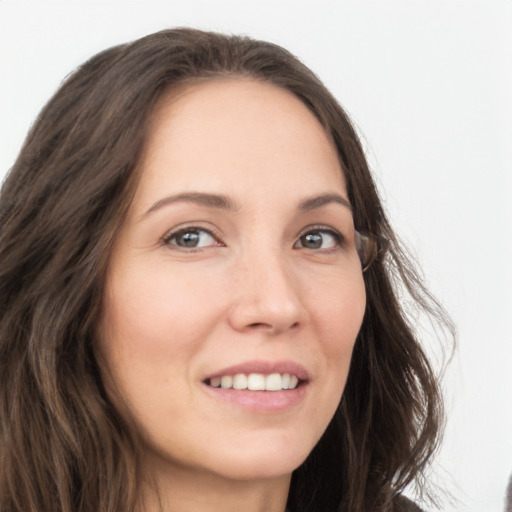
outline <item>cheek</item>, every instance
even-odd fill
[[[110,277],[105,296],[103,317],[100,324],[99,349],[100,358],[103,362],[105,383],[111,390],[116,389],[128,402],[151,397],[156,398],[155,389],[171,389],[183,392],[183,383],[191,380],[186,378],[190,369],[190,361],[200,348],[201,343],[211,327],[215,313],[212,308],[212,301],[203,290],[198,290],[197,285],[177,276],[167,276],[162,272],[157,272],[155,266],[155,271],[135,272],[129,268]]]
[[[316,326],[322,330],[322,338],[328,351],[344,353],[348,350],[352,350],[356,338],[361,326],[365,311],[366,303],[366,291],[361,271],[345,274],[325,287],[321,297],[316,298]]]
[[[321,351],[321,356],[325,366],[323,377],[327,391],[325,395],[327,401],[331,404],[330,408],[336,408],[344,389],[349,370],[355,342],[361,326],[365,312],[366,296],[364,282],[360,271],[342,279],[336,287],[335,282],[316,302],[316,314],[314,326],[317,330]]]
[[[197,330],[208,324],[208,318],[214,316],[212,296],[208,287],[200,286],[201,283],[184,277],[160,271],[155,267],[144,272],[126,271],[124,279],[120,274],[113,278],[107,291],[106,310],[106,319],[111,331],[111,338],[123,340],[124,344],[143,353],[155,351],[159,353],[174,352],[181,346],[193,347]]]

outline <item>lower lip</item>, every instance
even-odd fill
[[[296,388],[291,390],[273,391],[261,391],[241,390],[217,388],[204,384],[207,391],[217,399],[224,401],[245,409],[258,412],[277,412],[286,410],[299,404],[304,398],[306,393],[307,383],[303,382]]]

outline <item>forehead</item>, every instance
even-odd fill
[[[346,194],[345,181],[333,143],[313,113],[292,93],[275,85],[244,78],[216,78],[206,82],[187,86],[164,97],[155,111],[149,127],[145,151],[141,163],[141,180],[137,194],[139,201],[147,204],[160,194],[201,190],[229,195],[249,194],[253,197],[278,193],[285,199],[288,191],[310,195],[331,191]]]

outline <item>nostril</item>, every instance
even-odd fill
[[[270,324],[266,323],[259,322],[257,323],[253,323],[248,326],[250,328],[258,329],[259,328],[264,328],[271,329],[272,327]]]
[[[259,322],[248,324],[247,329],[250,330],[261,330],[271,332],[280,332],[285,329],[282,327],[277,325],[273,325],[269,323]],[[295,330],[299,327],[299,322],[295,322],[287,328]]]

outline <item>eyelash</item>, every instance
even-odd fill
[[[198,226],[188,226],[172,232],[165,235],[162,239],[163,244],[167,246],[171,246],[177,250],[192,253],[198,252],[209,246],[201,247],[183,247],[176,244],[171,244],[172,240],[177,238],[182,235],[188,233],[205,233],[212,237],[216,242],[215,246],[225,246],[220,240],[220,236],[213,230]],[[296,244],[305,236],[313,234],[328,234],[335,240],[335,247],[324,249],[321,248],[315,249],[308,248],[312,251],[321,251],[325,253],[329,253],[334,252],[342,246],[345,240],[342,234],[335,230],[329,227],[321,225],[313,225],[306,228],[298,235],[297,240],[294,244],[294,248],[301,249],[309,249],[306,247],[296,247]]]
[[[343,244],[345,240],[342,234],[336,230],[332,228],[326,226],[320,225],[306,227],[299,235],[296,243],[302,238],[308,235],[317,233],[330,235],[335,241],[335,246],[331,248],[323,249],[309,249],[312,250],[320,250],[325,253],[331,253],[336,251],[340,249]],[[307,249],[307,247],[303,247],[301,248]],[[295,249],[295,243],[294,246]]]
[[[191,232],[199,233],[201,232],[206,233],[210,236],[217,242],[214,246],[223,246],[222,242],[219,242],[221,236],[212,229],[207,229],[203,227],[195,226],[186,226],[188,227],[181,228],[176,231],[173,231],[167,234],[163,237],[162,241],[164,245],[173,247],[177,250],[179,250],[192,253],[200,251],[204,248],[200,247],[192,247],[188,248],[186,247],[182,247],[176,244],[172,244],[171,241],[176,238],[186,233],[193,233]]]

